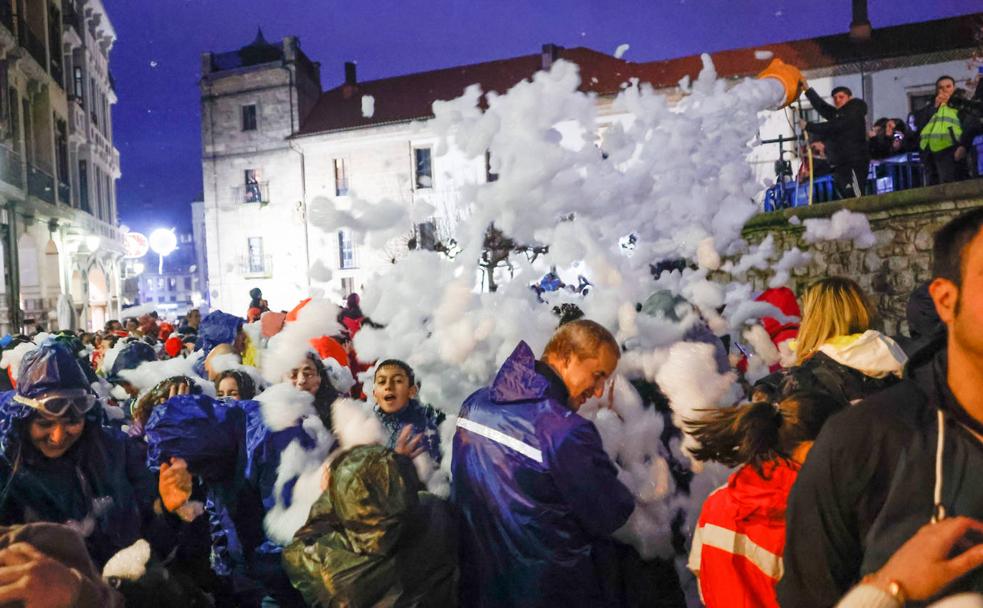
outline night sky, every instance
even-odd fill
[[[198,78],[201,52],[235,50],[252,41],[259,25],[270,42],[297,34],[306,55],[322,64],[322,85],[326,89],[336,86],[343,77],[343,61],[357,61],[359,81],[534,53],[547,41],[566,47],[584,46],[612,54],[621,43],[631,45],[623,59],[641,62],[844,32],[851,19],[851,0],[565,0],[360,0],[341,2],[334,0],[103,0],[118,37],[110,57],[119,99],[113,110],[115,145],[121,152],[122,177],[117,186],[121,222],[143,232],[162,225],[190,231],[190,202],[202,192]],[[874,28],[970,13],[980,9],[979,0],[869,0],[870,19]]]

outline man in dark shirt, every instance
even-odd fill
[[[832,90],[833,105],[827,102],[803,79],[802,85],[806,95],[815,110],[824,118],[826,122],[806,123],[802,126],[813,138],[822,140],[825,144],[829,162],[832,167],[834,183],[840,197],[845,198],[863,195],[869,169],[870,154],[867,139],[866,117],[867,105],[863,100],[853,97],[850,89],[841,85]]]
[[[878,572],[898,548],[928,522],[955,516],[983,518],[983,486],[978,482],[983,471],[983,334],[978,330],[983,322],[983,208],[978,208],[950,221],[936,234],[933,255],[933,278],[928,290],[947,332],[915,353],[908,363],[903,381],[834,416],[825,425],[800,472],[789,497],[784,558],[785,573],[777,588],[780,605],[799,608],[828,608],[864,576]],[[983,590],[983,570],[974,571],[943,592]],[[904,581],[880,581],[897,584],[910,600],[928,600],[903,589]]]

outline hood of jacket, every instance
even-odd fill
[[[91,393],[90,381],[80,366],[76,357],[64,344],[52,340],[46,342],[39,347],[27,353],[20,364],[17,381],[17,393],[25,397],[36,398],[67,390],[71,391],[84,390]]]
[[[358,446],[343,454],[332,463],[328,490],[317,501],[311,511],[311,520],[327,519],[345,538],[353,553],[382,555],[391,553],[399,540],[403,521],[419,504],[418,492],[422,487],[411,460],[378,445]]]
[[[196,344],[196,350],[203,350],[207,353],[218,344],[226,343],[232,344],[235,340],[241,327],[245,323],[243,318],[217,310],[207,315],[200,323],[198,330],[198,336]]]
[[[765,463],[760,472],[750,465],[745,465],[731,475],[726,486],[729,498],[727,507],[735,521],[744,521],[752,518],[761,519],[784,519],[787,506],[788,495],[796,479],[800,466],[794,462],[781,460]]]
[[[550,386],[550,381],[536,371],[536,359],[531,349],[524,341],[520,341],[512,353],[506,360],[498,372],[490,388],[492,400],[497,403],[513,403],[544,398]]]
[[[91,388],[86,375],[69,349],[62,344],[52,341],[48,341],[25,355],[21,363],[18,375],[17,389],[0,395],[0,456],[7,457],[12,453],[10,449],[17,440],[19,421],[27,418],[38,411],[31,407],[12,400],[16,394],[33,399],[48,395],[54,395],[66,390],[75,392],[81,389],[91,392]],[[94,424],[100,421],[102,409],[98,404],[86,414],[86,421]]]
[[[869,330],[861,334],[834,337],[821,346],[818,350],[838,363],[856,370],[871,378],[882,378],[892,375],[902,377],[907,357],[902,348],[892,339],[874,330]]]

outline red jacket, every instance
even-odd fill
[[[796,478],[800,466],[784,461],[765,464],[763,477],[751,466],[745,465],[729,477],[728,483],[711,494],[704,503],[695,533],[689,560],[689,568],[698,576],[700,593],[707,608],[778,608],[775,587],[783,572],[782,555],[785,542],[785,514],[788,494]]]

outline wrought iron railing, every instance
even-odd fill
[[[14,186],[19,189],[23,189],[24,185],[23,170],[22,161],[20,155],[11,148],[5,145],[0,145],[0,180]]]
[[[265,204],[269,204],[269,182],[265,181],[263,182],[256,182],[233,187],[232,190],[233,200],[238,203],[253,204],[251,203]]]
[[[61,204],[70,205],[71,203],[71,187],[69,183],[59,180],[57,184],[58,200]]]
[[[245,255],[239,257],[239,272],[242,276],[251,278],[272,276],[273,268],[273,259],[272,255],[267,255],[259,257],[252,257]]]
[[[28,164],[28,193],[48,203],[54,204],[55,200],[55,182],[53,177],[44,171],[35,166]]]

